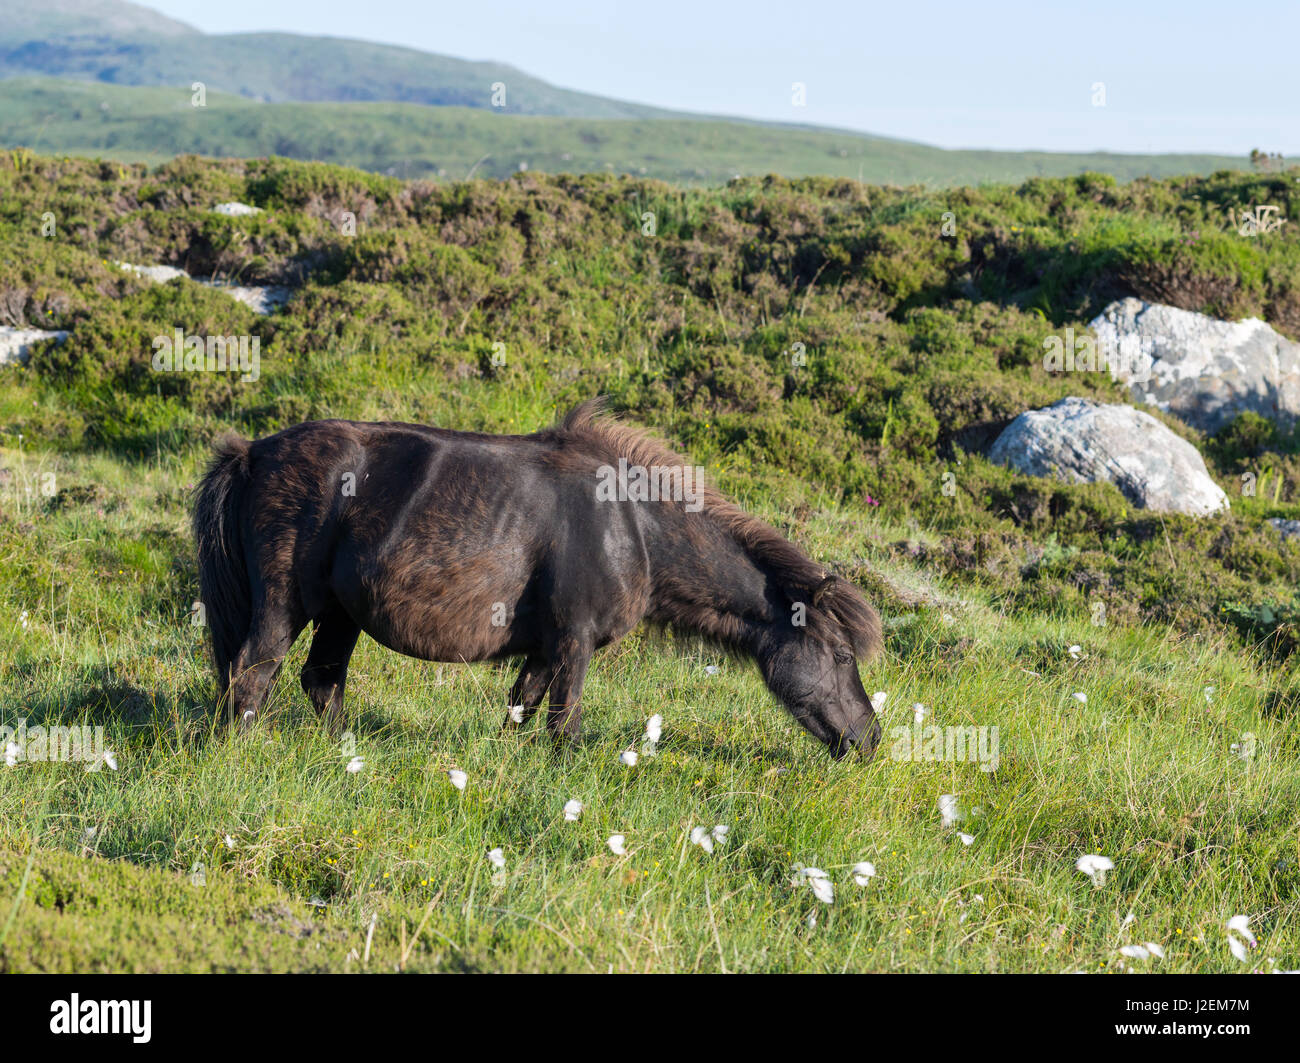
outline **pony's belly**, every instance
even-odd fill
[[[516,614],[520,604],[499,591],[488,600],[474,597],[462,598],[427,587],[412,589],[395,587],[391,583],[372,589],[361,584],[338,596],[348,613],[369,636],[388,648],[408,656],[436,662],[481,661],[533,650],[535,641],[524,618]]]
[[[415,633],[393,630],[387,626],[362,623],[362,629],[376,641],[390,649],[407,656],[429,661],[455,663],[488,660],[525,653],[534,648],[525,641],[513,637],[508,630],[495,637],[485,637],[469,640],[436,630]]]

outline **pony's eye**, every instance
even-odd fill
[[[840,664],[848,664],[853,661],[853,657],[851,653],[842,650],[834,652],[834,660]]]

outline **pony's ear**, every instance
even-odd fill
[[[814,590],[811,597],[811,605],[816,608],[821,608],[822,601],[827,591],[836,583],[837,577],[832,574],[826,576],[818,585]]]

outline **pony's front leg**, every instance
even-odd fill
[[[538,656],[529,656],[510,691],[508,711],[502,730],[508,730],[518,728],[531,718],[541,704],[551,681],[552,669],[545,659]]]
[[[548,729],[554,739],[576,741],[580,732],[580,699],[593,648],[574,637],[560,639],[556,649],[553,677],[549,689],[550,697],[547,722]]]

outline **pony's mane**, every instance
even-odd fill
[[[853,584],[828,572],[767,523],[743,511],[708,483],[694,485],[703,506],[698,515],[710,520],[732,537],[752,560],[768,571],[791,600],[807,603],[808,633],[828,643],[836,630],[847,640],[857,658],[868,659],[881,650],[882,636],[880,617]],[[684,467],[691,464],[650,431],[620,422],[607,412],[606,399],[599,397],[587,400],[572,409],[560,423],[542,434],[614,461],[624,457],[630,466]]]

